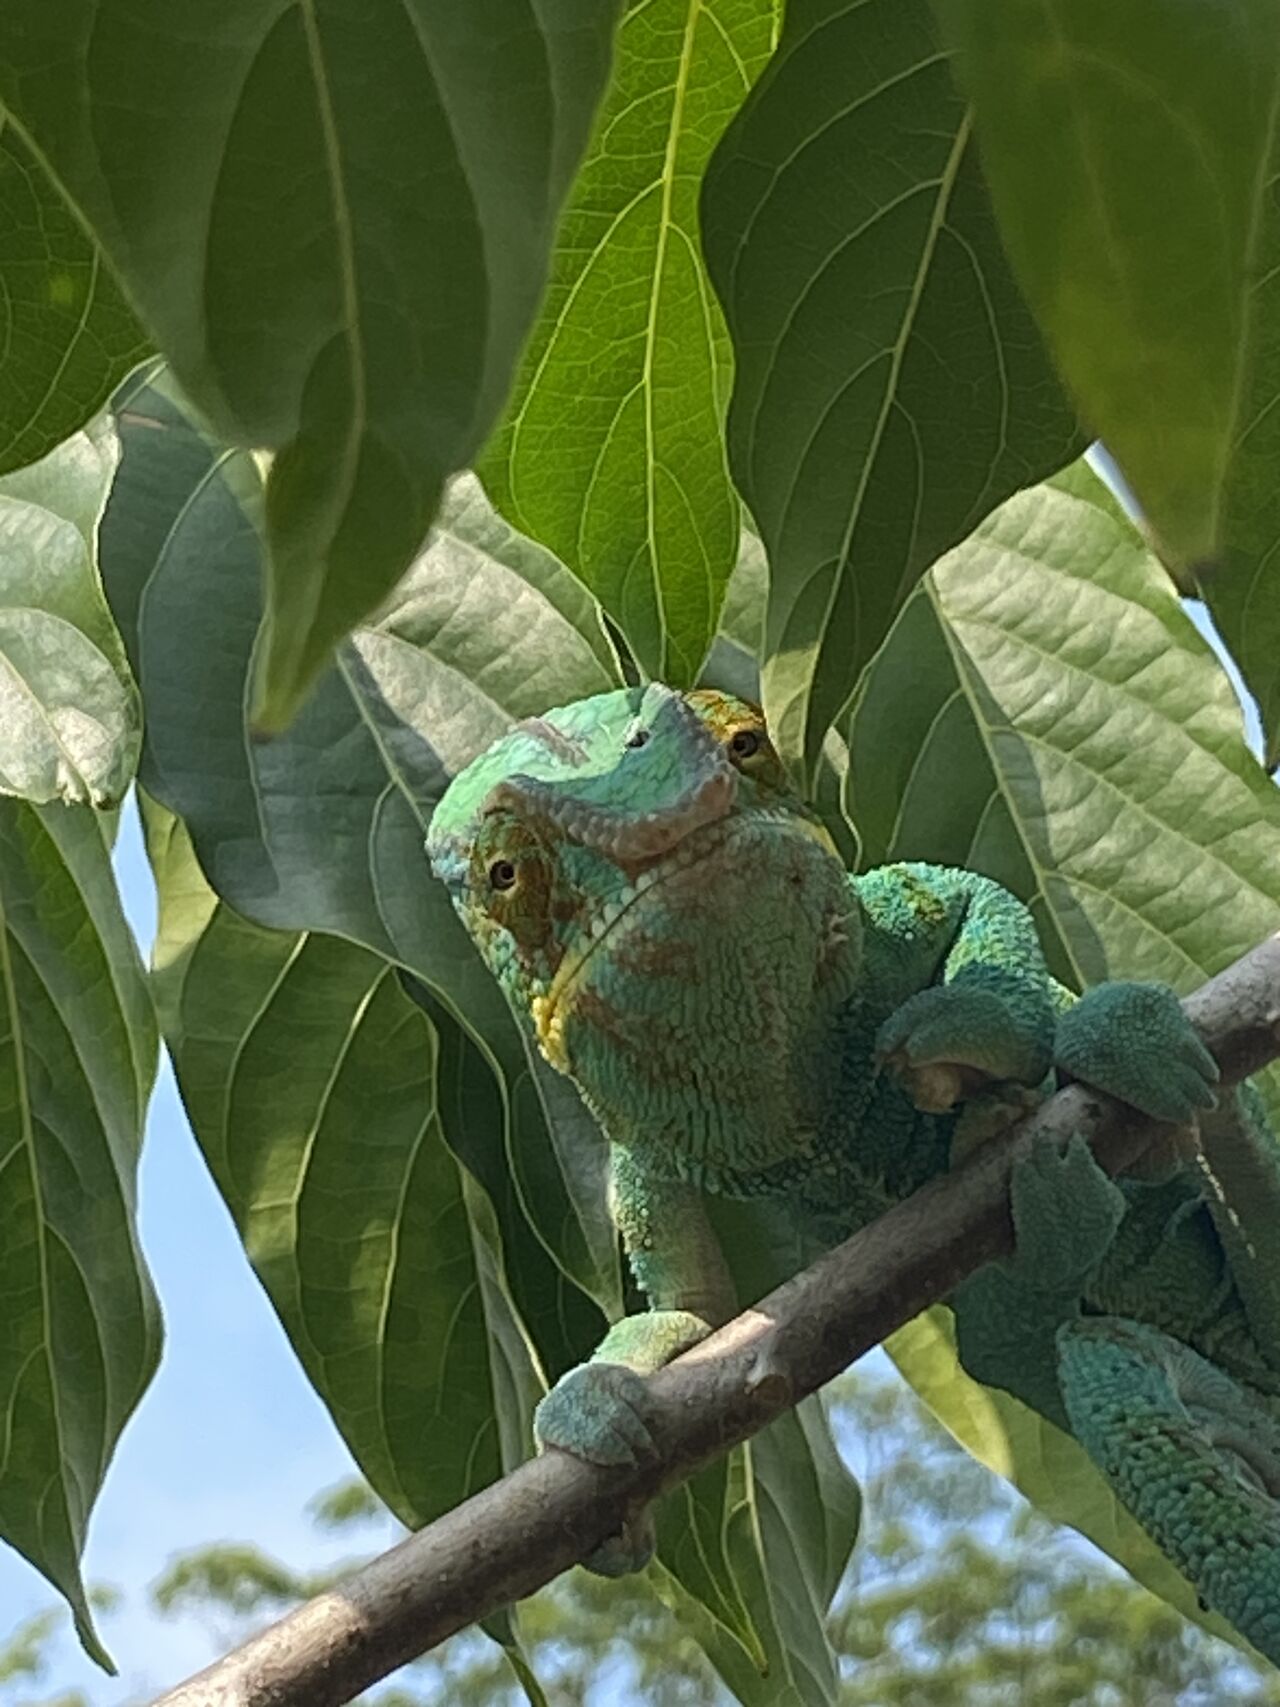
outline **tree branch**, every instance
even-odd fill
[[[1161,1127],[1083,1086],[1068,1086],[1010,1134],[983,1147],[951,1174],[933,1181],[651,1378],[659,1458],[637,1471],[604,1470],[554,1450],[524,1465],[162,1697],[152,1707],[337,1707],[472,1622],[542,1587],[616,1531],[621,1517],[755,1433],[931,1303],[943,1299],[969,1272],[1013,1248],[1008,1196],[1010,1168],[1040,1133],[1062,1144],[1075,1132],[1086,1134],[1101,1164],[1113,1174],[1132,1166]],[[1280,933],[1191,995],[1184,1007],[1232,1084],[1280,1055]]]

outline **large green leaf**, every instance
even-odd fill
[[[737,370],[729,427],[730,465],[767,545],[771,575],[764,669],[765,709],[787,760],[811,783],[824,736],[920,573],[1015,488],[1054,470],[1079,449],[1076,427],[1007,267],[977,167],[966,108],[954,90],[927,0],[789,0],[780,47],[711,161],[702,202],[707,260],[732,334]]]
[[[974,99],[984,162],[1012,262],[1084,415],[1118,460],[1169,559],[1182,571],[1198,572],[1219,624],[1263,709],[1272,764],[1280,760],[1280,344],[1280,219],[1274,189],[1280,166],[1280,9],[1273,0],[1233,0],[1207,7],[1176,0],[949,0],[939,8],[963,50],[962,69]]]
[[[861,1511],[860,1489],[838,1457],[821,1400],[814,1396],[770,1426],[730,1460],[697,1478],[686,1495],[684,1546],[676,1547],[671,1529],[659,1526],[660,1558],[682,1588],[695,1594],[702,1607],[692,1609],[668,1578],[664,1587],[673,1605],[689,1619],[711,1661],[743,1702],[825,1707],[838,1699],[838,1670],[826,1629],[826,1618],[858,1534]],[[707,1206],[743,1305],[749,1304],[805,1266],[817,1251],[769,1201],[710,1199]],[[715,1614],[715,1626],[707,1624],[706,1610]]]
[[[1241,710],[1226,674],[1182,607],[1159,564],[1097,478],[1082,463],[1050,483],[1015,497],[938,565],[911,603],[871,672],[851,724],[848,801],[869,863],[926,856],[988,872],[1036,903],[1056,939],[1056,953],[1077,988],[1113,976],[1163,979],[1183,991],[1193,988],[1280,926],[1280,794],[1246,746]]]
[[[141,739],[141,710],[120,640],[103,595],[96,569],[97,529],[118,459],[118,445],[110,422],[102,421],[76,433],[36,465],[0,477],[0,791],[43,803],[59,799],[102,807],[117,803],[133,775]]]
[[[938,565],[906,607],[865,682],[850,725],[847,799],[868,863],[922,857],[987,872],[1031,902],[1054,970],[1077,988],[1114,976],[1163,979],[1187,991],[1280,926],[1280,795],[1246,747],[1240,709],[1224,671],[1180,605],[1161,567],[1096,477],[1081,464],[1049,484],[1014,497]],[[952,1371],[953,1355],[934,1329],[916,1325],[896,1346],[902,1367],[953,1434],[1053,1515],[1077,1526],[1152,1587],[1195,1617],[1195,1595],[1121,1511],[1081,1449],[1015,1401],[976,1389]],[[1278,1109],[1274,1071],[1262,1081]]]
[[[41,459],[96,414],[119,381],[147,352],[147,343],[96,246],[77,223],[47,173],[0,111],[0,472]]]
[[[493,1215],[446,1145],[440,1111],[438,1035],[424,1012],[402,990],[392,964],[337,937],[263,930],[234,914],[204,885],[183,827],[154,807],[148,811],[148,844],[160,894],[155,980],[164,1029],[194,1132],[247,1250],[304,1366],[371,1485],[406,1525],[429,1521],[496,1477],[504,1466],[500,1427],[515,1448],[506,1462],[525,1456],[531,1405],[543,1388],[504,1291]]]
[[[349,641],[288,733],[272,741],[250,741],[244,714],[261,601],[257,474],[251,458],[211,447],[166,393],[148,385],[120,406],[124,455],[101,536],[104,580],[149,708],[141,775],[149,792],[188,823],[202,868],[216,893],[252,921],[283,931],[319,930],[346,937],[416,973],[471,1035],[501,1079],[498,1119],[475,1137],[496,1146],[547,1246],[581,1289],[612,1309],[618,1306],[616,1238],[603,1205],[604,1144],[563,1082],[529,1048],[426,863],[422,838],[432,806],[453,773],[517,718],[615,684],[614,665],[589,597],[560,564],[493,515],[473,479],[454,484],[433,542],[375,623]],[[572,1287],[563,1300],[570,1323],[561,1342],[544,1348],[552,1367],[572,1358],[598,1318]]]
[[[95,1636],[78,1564],[90,1512],[121,1430],[154,1372],[160,1345],[160,1321],[135,1234],[135,1172],[156,1054],[155,1030],[141,965],[121,911],[101,822],[89,809],[0,799],[0,1297],[0,1533],[66,1595],[86,1647],[108,1665]]]
[[[359,8],[326,0],[42,0],[11,0],[0,12],[0,101],[122,279],[144,323],[200,407],[230,441],[277,450],[265,509],[272,553],[261,714],[270,728],[286,722],[344,634],[386,596],[421,545],[447,473],[467,463],[498,415],[545,281],[556,224],[604,82],[617,6],[610,0],[373,0]]]
[[[721,426],[732,367],[723,321],[704,274],[696,202],[704,164],[774,45],[777,0],[631,0],[620,28],[613,81],[560,231],[549,290],[502,430],[482,469],[503,512],[579,572],[621,627],[636,658],[653,676],[680,685],[690,684],[711,641],[738,543],[739,507],[726,467]]]

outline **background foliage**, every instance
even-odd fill
[[[93,1498],[158,1355],[157,1315],[134,1234],[133,1182],[160,1021],[199,1145],[295,1351],[381,1501],[404,1523],[424,1521],[526,1454],[535,1400],[627,1302],[604,1198],[604,1144],[573,1095],[528,1048],[425,868],[421,835],[447,779],[513,719],[648,673],[760,692],[786,759],[853,863],[922,856],[989,871],[1034,906],[1052,965],[1070,983],[1143,975],[1189,989],[1280,924],[1280,796],[1248,746],[1232,684],[1182,599],[1202,593],[1258,704],[1271,757],[1277,722],[1275,152],[1280,0],[1105,5],[905,0],[412,0],[363,8],[359,26],[333,0],[10,0],[0,16],[0,1274],[0,1531],[67,1595],[87,1645],[97,1644],[77,1559]],[[638,1655],[664,1601],[736,1700],[817,1706],[877,1684],[873,1608],[918,1588],[909,1549],[840,1592],[861,1503],[814,1401],[665,1503],[657,1565],[625,1594]],[[1193,1617],[1195,1597],[1134,1529],[1071,1441],[958,1371],[943,1314],[912,1325],[890,1348],[919,1392],[967,1447]],[[136,776],[162,915],[149,989],[120,912],[109,865],[115,809]],[[800,1262],[761,1210],[733,1248],[754,1253],[744,1297]],[[1152,521],[1144,533],[1077,458],[1100,432]],[[1028,1571],[1007,1589],[1039,1630],[1063,1585]],[[492,1626],[514,1659],[548,1649],[537,1610]],[[987,1624],[978,1668],[996,1666],[1007,1631]],[[942,1574],[939,1607],[985,1577]]]
[[[1227,1699],[1246,1707],[1276,1707],[1280,1692],[1275,1676],[1199,1630],[976,1466],[899,1382],[867,1360],[832,1388],[834,1430],[865,1488],[866,1516],[859,1547],[835,1599],[830,1629],[841,1680],[840,1707],[1010,1707],[1029,1700],[1051,1707],[1210,1707]],[[662,1703],[662,1707],[726,1707],[732,1699],[691,1636],[641,1586],[574,1571],[526,1604],[521,1616],[532,1665],[558,1707]],[[200,1544],[173,1558],[145,1592],[159,1616],[203,1623],[220,1649],[338,1579],[369,1550],[397,1539],[398,1527],[365,1483],[354,1479],[321,1491],[307,1507],[316,1539],[343,1541],[347,1556],[336,1568],[293,1567],[247,1540]],[[500,1646],[477,1632],[466,1632],[360,1699],[370,1707],[519,1707],[525,1698]],[[100,1707],[103,1690],[48,1696],[66,1620],[53,1608],[17,1628],[0,1647],[0,1701],[7,1707]],[[92,1596],[108,1627],[125,1605],[119,1592],[99,1587]]]

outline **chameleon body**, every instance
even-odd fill
[[[907,863],[849,876],[820,821],[789,789],[757,708],[723,694],[652,687],[599,695],[518,726],[455,778],[434,814],[427,850],[481,953],[551,1064],[571,1077],[611,1141],[614,1215],[649,1310],[614,1323],[590,1362],[566,1374],[538,1408],[538,1439],[601,1463],[629,1462],[652,1449],[641,1380],[738,1308],[705,1208],[709,1195],[770,1196],[811,1244],[836,1243],[946,1168],[973,1115],[1050,1090],[1055,1066],[1167,1122],[1203,1124],[1249,1185],[1229,1213],[1203,1161],[1212,1139],[1168,1145],[1139,1178],[1109,1181],[1083,1143],[1035,1154],[1013,1177],[1014,1257],[981,1270],[953,1294],[961,1359],[977,1378],[1001,1386],[1077,1436],[1135,1516],[1214,1608],[1280,1662],[1280,1262],[1267,1245],[1280,1197],[1275,1145],[1249,1092],[1212,1109],[1217,1068],[1163,986],[1104,984],[1078,1000],[1049,977],[1030,913],[996,882],[963,870]],[[649,1542],[642,1520],[631,1525],[593,1562],[613,1572],[642,1564]]]

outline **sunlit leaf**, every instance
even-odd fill
[[[777,21],[775,0],[631,0],[619,29],[614,77],[560,231],[549,288],[504,425],[482,468],[500,506],[520,527],[555,550],[598,594],[646,671],[677,686],[690,683],[711,641],[738,542],[739,508],[726,465],[721,428],[732,365],[722,318],[705,274],[699,241],[698,190],[705,161],[772,49]]]
[[[0,792],[43,803],[59,800],[103,807],[118,802],[134,773],[141,739],[141,708],[118,633],[104,599],[96,568],[98,524],[118,461],[118,445],[110,424],[98,423],[72,436],[36,465],[0,477]]]

